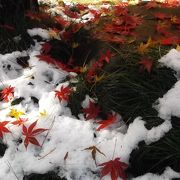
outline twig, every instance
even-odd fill
[[[11,169],[17,180],[20,180],[16,174],[13,168],[8,160],[6,160],[7,162],[8,167]]]
[[[38,159],[39,160],[43,159],[44,158],[56,150],[56,148],[53,149],[43,156]]]
[[[42,148],[44,144],[46,139],[48,138],[46,137],[50,134],[49,133],[53,126],[56,118],[55,116],[54,118],[49,129],[48,130],[48,131],[42,143],[41,148]]]
[[[112,160],[114,159],[115,152],[117,141],[117,137],[115,140],[115,144],[113,153]]]

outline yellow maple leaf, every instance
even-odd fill
[[[72,45],[73,50],[74,49],[78,47],[79,45],[79,43],[73,42]]]
[[[176,50],[179,51],[180,51],[180,45],[177,45]]]
[[[56,29],[50,29],[49,32],[48,32],[50,37],[55,39],[60,40],[61,39],[59,35],[59,31]]]
[[[176,16],[172,16],[171,19],[171,20],[172,23],[176,23],[177,21],[177,17]]]
[[[150,47],[154,46],[154,44],[155,44],[152,40],[150,36],[147,42],[148,43],[143,44],[145,43],[141,43],[139,47],[137,49],[138,53],[142,55],[146,53]]]
[[[100,81],[105,77],[104,74],[100,76],[97,76],[96,74],[95,78],[95,82],[99,82]]]
[[[13,108],[13,110],[12,108],[8,115],[11,117],[18,119],[20,118],[20,116],[25,114],[25,113],[21,111],[17,111],[19,110]]]
[[[40,112],[39,111],[40,117],[46,117],[47,116],[47,112],[48,111],[44,110]]]
[[[80,72],[83,73],[87,72],[87,66],[82,66],[84,67],[80,67]]]

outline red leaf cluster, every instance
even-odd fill
[[[98,70],[102,70],[101,69],[104,65],[105,61],[107,63],[109,63],[112,56],[112,54],[110,50],[107,50],[106,53],[101,55],[99,59],[95,62],[93,64],[90,69],[89,69],[87,73],[86,78],[88,82],[92,82],[94,80],[96,73],[97,75]]]

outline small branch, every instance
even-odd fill
[[[112,160],[114,159],[115,151],[116,150],[117,138],[115,140],[115,144],[113,153]]]
[[[16,174],[13,168],[8,160],[6,160],[7,162],[8,167],[11,169],[17,180],[20,180]]]
[[[53,149],[43,156],[38,159],[39,160],[43,159],[44,158],[56,150],[56,148]]]
[[[56,118],[55,116],[48,131],[42,143],[41,148],[42,148],[45,142],[45,139],[46,141],[48,134],[49,136],[50,131],[52,128],[54,124]]]

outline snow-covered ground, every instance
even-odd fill
[[[163,98],[158,99],[158,104],[155,108],[159,111],[159,116],[165,120],[160,126],[147,130],[142,117],[137,117],[131,125],[127,128],[124,124],[120,116],[118,116],[119,120],[115,128],[107,128],[100,131],[96,131],[97,125],[90,120],[86,122],[82,114],[80,119],[73,117],[69,108],[66,101],[60,101],[55,95],[55,90],[59,90],[63,86],[68,86],[68,82],[64,82],[65,78],[69,73],[55,67],[39,60],[36,56],[40,54],[41,50],[41,43],[37,43],[27,51],[19,52],[14,52],[10,54],[0,55],[0,88],[3,89],[10,86],[14,88],[14,98],[9,102],[0,102],[0,122],[9,121],[6,127],[12,133],[3,133],[3,142],[8,146],[3,157],[0,157],[0,180],[22,180],[24,175],[35,173],[45,173],[51,170],[56,170],[62,178],[64,176],[69,180],[94,180],[99,179],[98,173],[101,168],[97,166],[92,158],[91,152],[83,149],[93,146],[95,146],[106,155],[96,154],[97,164],[109,161],[113,158],[119,157],[122,162],[128,163],[130,154],[137,146],[139,142],[143,140],[148,144],[156,141],[163,137],[172,127],[170,118],[173,115],[180,117],[180,107],[179,103],[180,91],[179,92],[180,84],[178,80],[173,88],[166,93]],[[17,121],[19,117],[28,120],[23,123],[27,127],[37,120],[37,128],[44,128],[48,130],[36,136],[38,141],[41,146],[36,146],[30,143],[26,149],[24,144],[23,125],[13,125],[12,122]],[[177,50],[173,49],[159,61],[164,65],[174,69],[178,74],[180,70],[179,66],[180,54]],[[180,174],[167,167],[165,171],[161,176],[148,173],[149,174],[134,179],[152,180],[180,178]],[[17,62],[17,58],[25,56],[29,56],[29,67],[23,69]],[[22,97],[25,99],[17,105],[12,106],[11,103],[14,99]],[[29,30],[30,34],[39,34],[40,29]],[[33,102],[32,97],[39,99],[38,103]],[[43,31],[43,37],[47,39],[46,31]],[[102,179],[110,180],[110,176],[108,175]],[[87,99],[83,102],[83,106],[87,106]],[[18,141],[22,138],[22,142]]]

